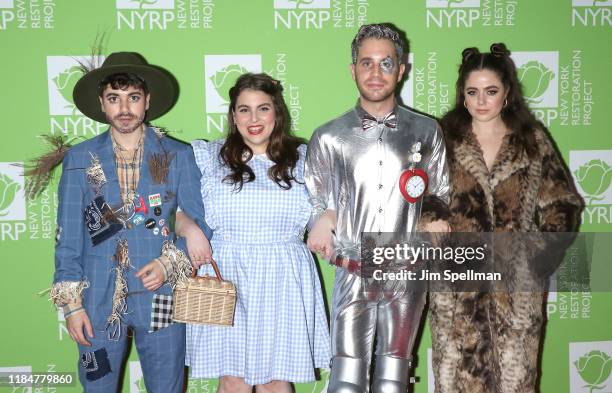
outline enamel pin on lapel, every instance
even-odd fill
[[[148,215],[148,209],[143,197],[139,195],[135,195],[133,199],[134,201],[134,211],[137,213],[141,213],[145,215]]]
[[[157,207],[162,205],[162,201],[161,196],[159,193],[157,193],[148,196],[149,204],[149,206],[154,207],[152,208]]]
[[[399,182],[400,191],[403,197],[410,203],[415,203],[426,193],[428,185],[428,177],[425,171],[421,169],[414,169],[416,163],[420,162],[422,157],[420,153],[421,146],[421,142],[416,142],[411,148],[411,153],[410,160],[411,164],[409,169],[403,171],[400,177]]]

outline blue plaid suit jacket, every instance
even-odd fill
[[[88,280],[91,286],[84,291],[83,303],[95,330],[105,330],[106,321],[111,312],[112,301],[115,285],[115,262],[112,258],[116,251],[117,239],[127,239],[131,266],[126,276],[129,291],[127,312],[147,326],[149,322],[153,292],[147,291],[133,274],[160,254],[164,240],[174,239],[174,232],[167,237],[162,236],[159,220],[163,218],[168,226],[177,205],[198,224],[209,239],[213,233],[204,221],[204,210],[200,189],[201,174],[197,166],[191,146],[166,137],[159,137],[152,128],[146,128],[143,159],[137,193],[144,198],[149,210],[146,219],[153,218],[161,232],[157,235],[142,224],[123,230],[98,245],[93,246],[85,223],[84,210],[96,197],[95,191],[87,181],[86,171],[92,162],[92,155],[99,158],[107,181],[100,191],[110,206],[120,206],[121,200],[110,131],[74,146],[65,155],[58,194],[59,200],[57,223],[61,232],[55,250],[55,267],[54,282]],[[166,184],[154,184],[148,166],[152,154],[164,152],[176,154],[169,168]],[[148,195],[173,196],[162,203],[162,214],[156,217],[148,202]],[[171,294],[171,289],[168,285],[164,285],[154,293]],[[184,240],[179,239],[176,245],[186,251]]]

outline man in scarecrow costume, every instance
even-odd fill
[[[410,283],[400,282],[391,286],[366,286],[367,278],[360,275],[362,260],[362,233],[383,234],[399,234],[401,239],[406,239],[418,229],[434,232],[449,231],[447,203],[449,184],[442,133],[434,120],[398,105],[395,96],[395,90],[405,71],[405,45],[398,32],[387,24],[363,25],[353,40],[351,72],[360,94],[357,106],[317,129],[309,143],[306,162],[305,180],[315,209],[314,221],[308,242],[311,249],[327,258],[337,267],[332,299],[332,363],[328,393],[367,393],[370,385],[369,372],[375,335],[377,340],[375,369],[371,384],[373,393],[403,393],[407,391],[411,354],[425,299],[425,291],[412,289]]]
[[[180,241],[175,244],[171,221],[178,206],[198,223],[208,238],[212,233],[203,221],[204,209],[200,193],[199,172],[190,146],[171,139],[145,124],[166,113],[176,101],[178,94],[176,81],[165,71],[149,64],[137,53],[120,52],[109,55],[101,66],[85,74],[75,85],[73,96],[75,104],[83,114],[96,121],[109,124],[109,131],[68,149],[63,159],[63,169],[59,187],[58,232],[55,256],[56,267],[51,297],[57,306],[63,309],[70,335],[78,344],[80,357],[79,378],[86,392],[113,392],[117,390],[128,342],[128,328],[134,337],[148,392],[181,392],[183,388],[185,343],[185,328],[183,324],[172,323],[172,285],[191,273],[191,264]],[[197,255],[204,259],[210,255]]]

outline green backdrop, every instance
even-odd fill
[[[72,87],[81,74],[75,66],[78,58],[88,56],[97,37],[104,35],[104,54],[116,51],[139,51],[152,63],[166,67],[180,80],[181,96],[175,108],[155,124],[169,128],[175,137],[187,141],[197,138],[215,139],[222,136],[227,90],[242,71],[266,71],[283,82],[296,133],[308,139],[315,127],[353,106],[358,95],[349,74],[350,42],[360,24],[388,21],[405,30],[411,42],[411,72],[400,94],[405,104],[440,117],[451,104],[461,49],[474,45],[486,50],[492,42],[505,42],[513,52],[532,110],[548,125],[587,202],[582,231],[612,232],[612,137],[609,132],[611,79],[608,75],[612,53],[610,49],[612,0],[139,0],[0,0],[0,49],[1,53],[0,106],[4,139],[0,146],[0,242],[2,261],[0,285],[4,306],[0,334],[0,370],[76,371],[77,349],[68,336],[63,318],[39,292],[50,286],[53,269],[53,240],[55,231],[56,183],[36,201],[27,201],[23,194],[24,178],[13,164],[26,161],[45,149],[38,135],[59,133],[88,138],[106,130],[77,112],[71,100]],[[543,392],[612,392],[612,362],[611,295],[572,288],[570,292],[556,292],[553,287],[548,300],[549,319],[543,349],[541,388]],[[418,346],[415,393],[433,392],[430,366],[430,336],[426,324]],[[134,349],[125,372],[124,392],[143,392],[141,373]],[[189,393],[214,391],[214,381],[190,380]],[[321,383],[297,386],[297,392],[325,392],[325,377]],[[329,297],[333,276],[333,269],[322,263],[323,280]],[[74,392],[81,390],[76,386],[17,391]]]

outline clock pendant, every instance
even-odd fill
[[[399,185],[402,196],[410,203],[414,203],[420,199],[424,195],[427,190],[428,182],[427,174],[421,169],[407,169],[401,175],[399,181]]]

